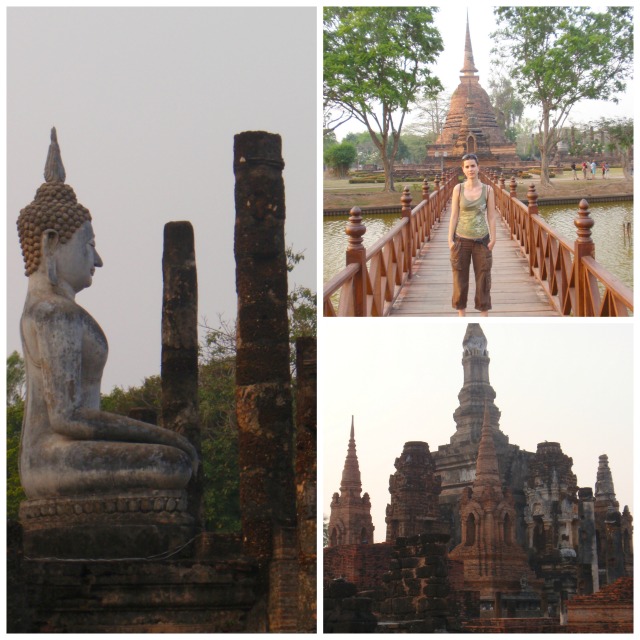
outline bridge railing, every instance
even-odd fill
[[[430,194],[426,178],[422,186],[422,200],[415,208],[411,208],[412,199],[409,187],[405,187],[401,199],[401,221],[368,249],[364,247],[362,237],[366,232],[359,207],[352,207],[346,229],[348,240],[346,252],[346,267],[323,286],[323,315],[331,317],[342,316],[387,316],[402,287],[412,275],[413,264],[424,243],[429,241],[434,223],[439,221],[458,179],[457,171],[443,174],[442,185],[438,175],[435,180],[435,190]]]
[[[493,186],[496,198],[496,206],[510,231],[511,238],[516,241],[529,264],[529,273],[539,282],[555,309],[562,314],[583,317],[625,317],[633,314],[633,290],[604,268],[595,258],[595,245],[591,237],[591,231],[594,221],[590,216],[588,201],[581,199],[574,223],[577,229],[577,238],[572,242],[550,227],[538,213],[537,196],[534,184],[530,184],[527,195],[528,206],[524,205],[516,196],[516,179],[512,177],[507,191],[504,177],[493,174],[482,173],[482,178]]]

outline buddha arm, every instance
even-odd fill
[[[75,440],[100,440],[167,445],[184,451],[190,456],[195,471],[198,463],[196,450],[187,439],[171,430],[131,419],[127,417],[102,411],[98,407],[85,406],[82,373],[82,344],[86,327],[81,316],[62,313],[50,314],[46,322],[36,323],[44,390],[50,426],[54,432]]]

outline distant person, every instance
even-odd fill
[[[602,176],[603,179],[606,179],[606,164],[604,161],[601,166]]]
[[[453,188],[448,240],[453,277],[453,288],[452,305],[458,312],[458,316],[465,316],[469,284],[470,267],[472,260],[476,283],[475,308],[480,311],[480,316],[487,316],[491,306],[490,290],[491,284],[492,251],[496,241],[496,217],[494,192],[490,185],[482,183],[478,176],[479,171],[477,155],[467,154],[462,157],[462,167],[466,180]]]
[[[592,179],[595,180],[595,177],[597,169],[597,165],[595,161],[596,160],[592,160],[591,165],[591,169]]]
[[[573,179],[578,181],[576,164],[574,161],[571,165],[571,167],[573,174]]]
[[[587,178],[587,165],[586,161],[583,161],[582,166],[582,170],[584,179],[586,180]]]
[[[605,174],[608,176],[610,170],[610,166],[608,162],[605,162]]]

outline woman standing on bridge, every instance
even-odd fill
[[[480,316],[487,316],[491,306],[490,290],[491,281],[492,252],[496,239],[496,228],[495,197],[491,186],[481,182],[478,176],[479,170],[477,155],[467,154],[462,157],[462,168],[467,180],[453,188],[451,214],[448,237],[453,275],[453,291],[452,304],[460,316],[465,316],[469,284],[470,264],[472,260],[476,283],[475,308],[480,311]]]

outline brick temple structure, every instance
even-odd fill
[[[354,430],[354,422],[352,417],[351,429],[347,455],[344,466],[340,488],[340,494],[334,492],[331,507],[331,514],[328,528],[329,532],[329,546],[335,546],[349,544],[370,544],[374,542],[374,527],[372,522],[370,497],[368,493],[362,495],[362,487],[361,478],[356,450]]]
[[[573,461],[557,442],[540,442],[535,453],[519,449],[500,429],[496,394],[490,383],[488,342],[479,324],[470,323],[463,339],[462,361],[464,380],[454,418],[456,428],[448,443],[431,452],[427,442],[407,442],[395,463],[396,471],[390,478],[390,500],[386,512],[386,543],[363,543],[361,521],[353,519],[355,529],[334,531],[343,498],[334,493],[329,528],[330,546],[324,550],[324,587],[337,578],[353,583],[378,618],[380,630],[389,631],[465,629],[469,631],[517,632],[566,632],[572,599],[593,594],[621,579],[633,579],[632,517],[627,506],[620,513],[607,456],[600,456],[595,490],[580,486],[572,469]],[[360,509],[363,505],[352,423],[351,436],[340,492],[351,486]],[[447,538],[445,564],[439,546],[421,538],[436,533]],[[420,580],[436,576],[443,579],[427,588]],[[421,597],[439,593],[437,604]],[[601,598],[598,606],[606,607],[610,599]],[[367,495],[366,512],[370,518],[370,502]]]
[[[445,166],[458,166],[462,156],[467,153],[473,153],[478,156],[480,164],[512,163],[518,160],[514,144],[507,140],[504,133],[498,124],[488,94],[481,86],[474,62],[468,19],[467,19],[464,58],[459,85],[452,95],[449,109],[443,129],[435,144],[427,146],[427,157],[431,159],[446,154]]]

